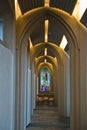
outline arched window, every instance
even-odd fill
[[[40,91],[44,92],[49,91],[51,90],[50,85],[50,70],[49,72],[48,68],[42,68],[40,72]]]

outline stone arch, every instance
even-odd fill
[[[16,25],[20,27],[20,31],[18,37],[20,40],[19,42],[18,40],[18,48],[20,48],[21,44],[22,42],[23,44],[23,40],[25,36],[26,38],[24,39],[28,39],[28,37],[31,31],[33,26],[38,24],[42,17],[43,19],[43,16],[45,20],[47,18],[45,18],[48,13],[51,17],[52,17],[56,19],[60,24],[61,22],[61,24],[65,30],[66,30],[68,34],[66,35],[70,45],[69,45],[71,49],[74,44],[75,48],[79,49],[79,47],[76,37],[74,33],[74,30],[71,23],[71,20],[74,22],[72,23],[76,22],[76,19],[75,19],[69,15],[57,9],[53,8],[49,9],[51,8],[40,8],[42,9],[38,9],[34,11],[33,10],[31,14],[24,15],[23,17],[18,19],[18,24]],[[22,28],[19,26],[20,22],[20,21],[24,24]],[[26,24],[25,21],[23,21],[23,19],[27,19]],[[69,22],[66,20],[69,19]],[[27,18],[30,17],[30,19]],[[26,34],[27,32],[27,36]]]
[[[34,52],[31,53],[32,57],[32,61],[35,57],[36,55],[36,58],[43,49],[43,52],[45,47],[46,49],[46,47],[50,49],[50,50],[54,55],[56,58],[58,55],[58,59],[60,59],[61,65],[62,64],[63,64],[62,60],[61,59],[62,59],[61,52],[62,52],[61,48],[60,48],[56,45],[52,43],[48,43],[50,42],[46,43],[40,43],[36,45],[34,47],[33,46]]]
[[[42,62],[43,62],[43,59],[47,58],[45,59],[50,60],[47,62],[51,62],[52,65],[56,67],[57,67],[56,63],[52,60],[54,60],[54,58],[50,56],[42,56],[38,57],[38,60],[35,66],[36,69],[38,65]]]

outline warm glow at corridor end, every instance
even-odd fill
[[[48,42],[48,31],[49,21],[47,20],[45,20],[45,42]]]
[[[49,7],[50,0],[44,0],[44,5],[45,7]]]
[[[76,17],[76,19],[80,20],[84,13],[87,7],[87,0],[77,0],[77,3],[76,4],[73,12],[72,15]]]
[[[66,38],[64,34],[63,37],[61,41],[60,46],[62,49],[66,49],[65,48],[67,44],[68,43]]]
[[[47,48],[45,48],[44,55],[47,56]]]
[[[46,64],[46,59],[44,61]]]
[[[16,21],[18,19],[20,15],[22,15],[19,5],[17,0],[15,0],[15,9]]]

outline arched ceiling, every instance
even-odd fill
[[[75,6],[78,0],[18,0],[18,1],[22,14],[24,14],[29,11],[36,8],[44,7],[44,4],[46,1],[49,2],[49,6],[55,8],[62,10],[70,14],[70,16],[73,12]],[[87,7],[83,15],[83,16],[80,21],[86,28],[87,26]],[[8,1],[13,1],[14,0],[10,0]],[[9,2],[11,3],[13,2]]]
[[[39,43],[45,43],[45,34],[46,32],[45,21],[48,20],[48,37],[47,42],[49,42],[55,44],[59,46],[61,42],[63,35],[65,35],[64,32],[63,28],[60,22],[56,19],[50,15],[49,14],[47,11],[45,17],[40,19],[40,20],[38,19],[39,22],[36,21],[37,24],[34,24],[32,28],[32,30],[29,34],[30,39],[33,45],[34,46]],[[77,1],[78,0],[38,0],[40,1],[36,0],[18,0],[19,6],[23,15],[30,11],[30,12],[34,9],[39,8],[43,8],[45,4],[46,1],[50,2],[49,3],[49,7],[52,8],[60,9],[60,10],[65,12],[69,15],[72,15],[72,13],[74,9],[75,5]],[[47,55],[54,57],[55,57],[53,52],[48,48],[50,47],[47,47]],[[41,52],[40,52],[38,56],[43,56],[44,54],[44,49],[46,48],[43,48]],[[69,50],[68,43],[65,49],[66,53]],[[87,13],[86,13],[83,19],[85,19],[86,21],[86,15]],[[85,24],[84,20],[82,20],[84,22]]]
[[[58,45],[59,46],[61,41],[64,34],[63,29],[62,31],[62,27],[60,27],[60,23],[59,25],[57,20],[56,20],[47,13],[44,19],[43,17],[41,21],[40,19],[40,22],[35,26],[34,27],[30,35],[31,40],[33,45],[38,44],[36,43],[44,42],[45,40],[45,20],[46,18],[49,22],[48,29],[48,42],[50,42]],[[36,8],[39,8],[44,7],[45,2],[48,1],[49,1],[49,6],[55,8],[62,10],[70,14],[72,13],[75,5],[77,1],[78,0],[38,0],[40,1],[36,0],[18,0],[18,1],[22,14],[26,14],[24,13],[31,11]],[[70,49],[69,48],[67,44],[66,51]]]
[[[55,18],[51,17],[47,11],[45,17],[39,20],[38,18],[38,22],[39,21],[36,25],[34,23],[34,26],[30,34],[29,34],[32,44],[35,45],[42,42],[42,43],[45,42],[45,20],[48,20],[49,21],[48,30],[48,42],[50,42],[58,45],[59,46],[61,42],[63,36],[64,34],[65,36],[64,31],[62,27]],[[52,8],[50,7],[54,8],[59,9],[63,11],[64,11],[70,15],[71,15],[74,9],[75,5],[77,1],[78,0],[38,0],[40,1],[36,0],[18,0],[19,6],[23,15],[30,12],[34,9],[39,8],[43,8],[46,1],[49,1],[49,7]],[[69,50],[68,43],[65,49],[66,53]],[[49,50],[48,49],[48,53],[51,54]],[[44,52],[41,52],[41,54],[42,56]],[[84,15],[85,19],[87,18]]]
[[[63,30],[62,26],[59,21],[50,15],[49,14],[47,10],[46,13],[45,18],[40,19],[40,20],[38,19],[39,22],[35,25],[34,26],[30,34],[29,34],[31,41],[33,44],[34,45],[38,44],[39,43],[44,43],[45,37],[44,39],[45,35],[45,29],[46,31],[45,24],[45,20],[48,20],[49,21],[48,28],[48,39],[47,43],[48,42],[55,44],[59,46],[61,41],[64,34],[64,30]],[[65,12],[69,15],[71,15],[75,6],[75,5],[77,1],[78,0],[17,0],[19,4],[19,6],[23,15],[25,15],[28,11],[28,13],[34,9],[38,8],[42,9],[43,8],[46,1],[49,1],[49,8],[55,8]],[[1,7],[2,12],[1,13],[8,10],[9,6],[8,2],[10,3],[10,7],[11,6],[14,11],[15,9],[13,7],[15,7],[14,2],[15,4],[15,0],[11,0],[5,1],[1,0],[1,4],[2,3],[0,7]],[[81,21],[87,28],[87,8],[81,20]],[[47,55],[54,57],[55,57],[55,56],[52,50],[48,47],[47,48]],[[41,52],[40,52],[38,56],[40,56],[44,55],[44,49],[46,48],[43,48]],[[68,45],[65,50],[69,50],[69,49]]]
[[[35,59],[36,65],[36,66],[40,65],[41,61],[43,63],[45,60],[46,58],[47,62],[50,62],[52,65],[57,67],[58,63],[56,59],[57,58],[54,58],[50,56],[39,56],[39,57]]]
[[[48,65],[48,68],[51,67],[53,68],[53,70],[57,69],[58,66],[56,65],[58,65],[56,59],[55,59],[50,56],[51,57],[48,56],[44,57],[46,56],[41,56],[35,59],[35,61],[36,64],[35,65],[36,71],[38,67],[39,68],[43,65],[44,66]],[[45,60],[46,58],[46,62],[44,62]]]
[[[61,55],[62,51],[64,54],[64,52],[61,48],[56,45],[52,43],[39,43],[39,44],[34,46],[33,48],[32,46],[31,55],[31,61],[35,60],[33,59],[40,57],[41,56],[45,57],[43,56],[48,57],[48,56],[54,59],[55,57],[58,58],[62,63],[62,53]],[[46,47],[47,49],[47,55],[45,56],[44,52]]]
[[[59,22],[54,18],[47,14],[47,17],[46,17],[49,22],[48,29],[48,42],[50,42],[58,45],[59,46],[63,35],[64,33],[63,28],[62,30],[62,26],[60,26]],[[41,21],[37,24],[36,25],[32,31],[30,35],[31,39],[31,40],[34,46],[36,43],[40,43],[41,41],[44,42],[45,32],[45,19],[41,19],[43,20],[39,20]]]

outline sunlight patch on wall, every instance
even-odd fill
[[[45,48],[44,53],[45,56],[47,56],[47,48]]]
[[[45,42],[48,42],[48,33],[49,21],[47,20],[45,20]]]
[[[50,0],[44,0],[44,5],[45,7],[49,7]]]
[[[87,0],[78,0],[76,4],[73,12],[72,15],[76,17],[76,19],[80,20],[84,13],[87,7]]]
[[[45,58],[44,62],[46,63],[47,61]]]
[[[67,44],[68,43],[66,38],[65,35],[63,35],[60,45],[61,48],[64,49],[65,49],[65,48]]]

